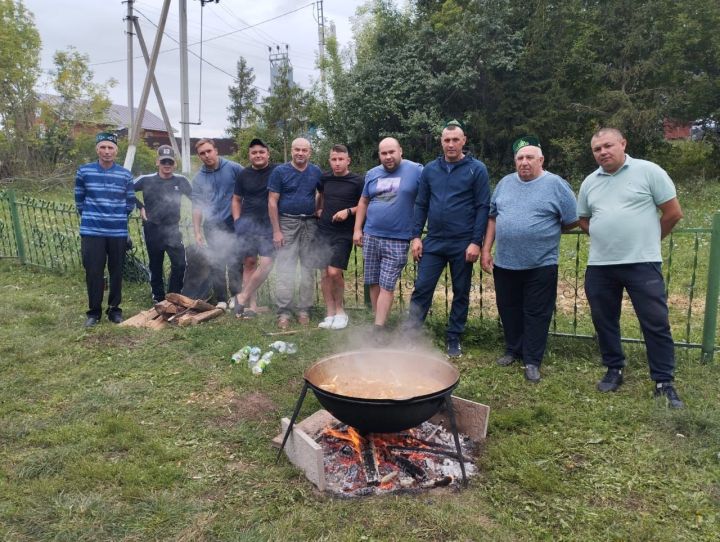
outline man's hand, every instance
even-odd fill
[[[203,248],[207,246],[205,240],[201,232],[195,232],[195,241],[198,246]]]
[[[332,222],[342,222],[349,218],[351,216],[350,213],[349,209],[344,209],[335,213],[332,218]]]
[[[422,258],[423,248],[422,240],[419,238],[414,238],[411,242],[411,250],[414,262],[418,262]]]
[[[353,242],[355,246],[363,247],[363,234],[362,230],[356,230],[358,229],[354,230],[353,238]]]
[[[477,262],[479,258],[481,249],[479,245],[474,243],[470,243],[466,249],[465,256],[466,262],[473,263]]]
[[[276,231],[278,232],[273,232],[273,242],[274,246],[278,249],[284,246],[285,242],[284,241],[284,237],[281,231]]]
[[[488,250],[487,252],[483,251],[481,258],[481,266],[484,271],[488,273],[492,273],[494,265],[494,261],[492,255]]]
[[[145,223],[147,220],[147,216],[146,212],[145,207],[144,207],[140,209],[140,214],[141,218]]]

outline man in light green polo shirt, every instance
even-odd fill
[[[675,366],[674,347],[670,329],[664,282],[661,271],[661,241],[683,216],[673,182],[664,170],[652,162],[632,158],[624,153],[627,143],[619,129],[602,128],[592,136],[591,147],[599,168],[585,179],[581,186],[578,198],[579,227],[590,235],[591,245],[585,280],[585,287],[603,361],[608,370],[597,386],[600,392],[616,391],[623,382],[623,372],[626,362],[620,339],[620,319],[623,288],[627,291],[639,320],[646,346],[651,378],[656,383],[655,396],[665,398],[671,407],[680,409],[684,406],[673,386],[673,375]]]

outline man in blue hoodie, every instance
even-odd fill
[[[196,244],[201,247],[207,247],[207,255],[210,267],[210,281],[219,308],[227,309],[228,294],[225,274],[227,268],[230,293],[233,297],[240,292],[242,271],[239,250],[237,246],[231,210],[231,204],[236,180],[243,168],[239,164],[219,157],[217,148],[213,139],[200,139],[194,147],[203,165],[192,181],[192,217]]]
[[[449,262],[451,272],[453,299],[446,333],[447,343],[447,352],[450,357],[458,357],[462,354],[460,339],[465,327],[469,306],[469,296],[473,264],[478,260],[487,223],[490,198],[489,178],[486,166],[480,161],[462,152],[467,139],[459,121],[453,120],[446,124],[440,139],[443,155],[429,163],[423,169],[415,203],[413,237],[410,246],[414,260],[419,263],[414,291],[411,297],[408,321],[408,328],[418,328],[425,319],[431,306],[434,292],[440,276]],[[427,232],[424,240],[420,237],[427,221]]]

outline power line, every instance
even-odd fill
[[[293,10],[288,11],[276,16],[245,27],[241,29],[237,29],[227,33],[218,35],[201,41],[189,44],[189,46],[194,46],[202,43],[206,43],[241,32],[245,31],[278,19],[314,5],[315,4],[309,3]],[[108,61],[98,62],[89,64],[89,66],[96,66],[122,62],[126,62],[126,58]],[[158,27],[151,19],[140,11],[135,8],[135,12],[141,15],[154,26]],[[172,52],[177,50],[180,48],[174,48],[160,51],[160,53]],[[179,42],[165,31],[165,35],[177,43]],[[139,55],[137,58],[142,58]]]
[[[197,58],[202,62],[226,75],[234,80],[238,80],[236,76],[229,73],[223,69],[215,65],[207,60],[203,58],[195,52],[188,49],[188,52]],[[151,24],[157,28],[157,25],[145,15],[141,12],[137,10],[134,11],[139,14],[145,18]],[[267,93],[269,92],[265,89],[256,85],[251,85],[255,88],[263,92]],[[164,33],[167,37],[177,43],[179,42],[172,36]],[[164,51],[167,52],[178,50],[180,48],[176,48]]]

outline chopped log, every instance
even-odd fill
[[[211,310],[199,313],[189,313],[184,315],[177,319],[178,325],[182,327],[196,324],[213,319],[222,315],[225,311],[219,308],[214,308]]]
[[[154,305],[155,310],[165,318],[167,318],[175,314],[180,310],[177,305],[169,301],[166,300],[159,302]]]
[[[174,304],[187,309],[192,309],[201,312],[214,310],[216,307],[206,301],[198,299],[195,300],[177,293],[168,293],[166,296],[166,300]]]
[[[161,317],[156,318],[145,323],[144,327],[154,330],[162,329],[168,326],[168,322]]]
[[[147,322],[151,321],[158,316],[158,312],[153,308],[148,310],[143,311],[132,317],[128,319],[123,321],[119,326],[140,327],[144,327]]]

